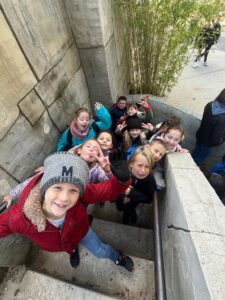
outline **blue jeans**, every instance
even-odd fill
[[[112,260],[115,264],[118,259],[119,255],[119,252],[117,251],[109,245],[108,244],[104,244],[97,236],[91,228],[89,226],[89,229],[87,233],[84,238],[80,241],[81,246],[82,245],[88,250],[95,256],[99,258],[107,258],[111,260]]]
[[[210,147],[202,146],[204,145],[200,144],[197,143],[191,155],[192,155],[192,157],[196,164],[198,165],[203,161],[204,161],[207,156],[209,155],[210,151]]]

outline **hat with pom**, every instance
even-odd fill
[[[40,186],[40,190],[41,198],[43,199],[46,191],[50,186],[59,183],[70,183],[76,185],[79,189],[81,196],[84,191],[86,185],[89,181],[89,169],[85,161],[80,158],[80,157],[70,153],[66,152],[59,152],[48,156],[44,162],[44,173],[41,179]]]

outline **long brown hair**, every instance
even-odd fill
[[[123,135],[123,147],[124,151],[127,151],[132,145],[132,139],[128,130],[126,130]],[[140,142],[140,146],[145,144],[146,137],[143,131],[142,130],[139,136]]]

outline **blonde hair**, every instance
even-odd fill
[[[132,139],[128,130],[126,130],[123,135],[123,145],[124,151],[127,151],[132,145]],[[140,146],[145,144],[146,137],[143,131],[141,131],[139,136],[140,140]]]
[[[146,160],[147,159],[150,171],[151,170],[152,170],[154,165],[154,161],[152,157],[152,155],[149,149],[147,149],[149,148],[145,146],[141,146],[137,148],[131,155],[128,161],[128,165],[130,166],[131,164],[135,162],[136,158],[137,155],[141,155],[145,156]]]

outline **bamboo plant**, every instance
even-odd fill
[[[121,0],[116,0],[114,6],[118,16],[123,25],[123,28],[126,51],[128,57],[129,67],[131,93],[138,94],[149,93],[155,95],[161,96],[170,91],[188,60],[188,50],[193,43],[195,37],[205,23],[218,16],[224,8],[223,2],[219,0],[206,1],[188,0]]]

